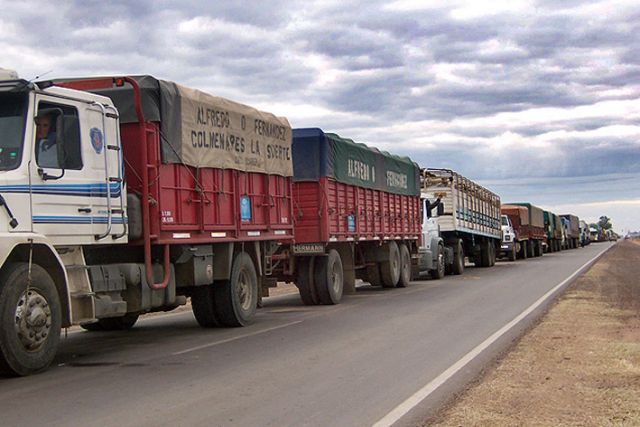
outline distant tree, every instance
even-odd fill
[[[604,230],[608,230],[612,228],[612,225],[609,218],[606,216],[602,216],[599,218],[598,225]]]

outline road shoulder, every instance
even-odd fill
[[[511,426],[516,425],[640,425],[640,280],[640,245],[626,241],[615,246],[586,273],[579,278],[552,306],[540,322],[518,341],[513,348],[436,416],[425,421],[424,425],[452,426],[471,425]]]

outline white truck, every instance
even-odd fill
[[[291,191],[292,164],[289,156],[266,157],[268,152],[290,153],[292,131],[286,119],[149,76],[120,76],[35,83],[20,79],[16,73],[0,69],[0,372],[25,376],[46,369],[54,359],[63,326],[80,325],[89,330],[130,329],[142,313],[173,310],[190,296],[195,317],[201,327],[243,326],[252,320],[262,291],[272,284],[279,242],[293,240],[293,213]]]
[[[494,265],[500,248],[502,234],[501,223],[500,198],[496,194],[465,177],[449,169],[426,168],[421,170],[422,197],[424,201],[424,206],[430,217],[424,223],[425,240],[430,241],[436,236],[442,239],[445,268],[447,273],[460,274],[464,271],[466,257],[477,266],[489,267]],[[435,213],[433,206],[437,206]]]

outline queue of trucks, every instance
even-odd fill
[[[0,69],[0,209],[4,219],[0,221],[0,370],[19,376],[46,370],[55,357],[62,329],[78,324],[88,331],[130,329],[143,313],[171,310],[190,301],[195,318],[202,327],[243,326],[251,322],[264,296],[280,282],[295,282],[304,305],[337,304],[360,283],[390,288],[407,286],[411,280],[427,276],[437,280],[448,274],[463,274],[466,260],[478,267],[492,267],[500,254],[513,261],[578,246],[580,234],[577,216],[553,214],[526,202],[502,205],[499,196],[450,169],[421,168],[408,157],[396,156],[316,128],[292,129],[285,118],[149,76],[124,76],[64,79],[35,83],[20,79],[15,72]]]

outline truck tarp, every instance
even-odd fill
[[[544,211],[540,208],[536,206],[529,203],[507,203],[507,205],[512,205],[523,206],[527,208],[529,212],[529,224],[535,227],[544,228],[545,223],[544,222]]]
[[[141,89],[141,102],[145,120],[159,122],[162,134],[161,150],[163,163],[178,163],[196,167],[207,167],[292,176],[293,172],[291,146],[291,127],[286,119],[223,98],[217,97],[167,81],[157,79],[151,76],[133,76]],[[119,111],[121,123],[131,123],[139,121],[135,111],[133,91],[130,85],[91,91],[111,98]]]
[[[317,128],[293,129],[294,181],[317,181],[321,177],[329,177],[346,184],[375,189],[396,194],[416,196],[420,195],[420,171],[418,166],[408,158],[389,154],[331,133],[326,133]]]

